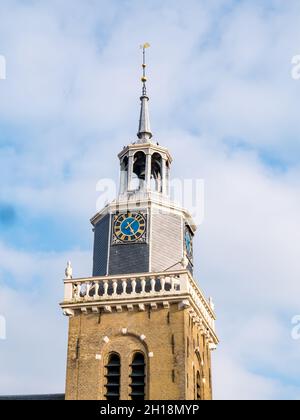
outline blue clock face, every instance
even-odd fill
[[[185,246],[187,254],[190,258],[192,258],[193,250],[193,242],[192,235],[189,229],[187,228],[186,227],[185,236]]]
[[[134,213],[128,212],[128,213],[115,216],[114,227],[114,234],[117,239],[122,242],[125,243],[138,241],[145,234],[146,228],[146,221],[144,216],[140,213]]]
[[[120,229],[123,234],[131,236],[136,235],[139,230],[140,226],[140,221],[137,219],[133,217],[127,217],[121,224]]]

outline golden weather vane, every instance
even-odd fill
[[[146,73],[146,63],[145,50],[150,47],[150,44],[148,43],[145,43],[139,47],[143,50],[143,62],[142,66],[143,70],[143,75],[141,79],[141,80],[143,84],[143,95],[146,96],[146,84],[147,80]]]

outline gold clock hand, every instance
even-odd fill
[[[135,217],[134,219],[130,224],[128,221],[127,228],[130,228],[135,221],[137,221],[137,220]]]
[[[137,221],[136,217],[129,225],[129,226],[133,226],[131,225],[136,221]]]
[[[132,234],[135,234],[135,232],[131,226],[132,225],[128,225],[126,228],[128,229],[129,228]]]
[[[126,229],[128,229],[129,228],[132,234],[135,234],[135,232],[132,227],[132,225],[135,221],[134,219],[132,222],[127,224]]]

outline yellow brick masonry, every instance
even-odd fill
[[[102,312],[98,314],[90,313],[86,314],[78,312],[74,317],[69,318],[69,331],[66,386],[66,400],[104,400],[106,378],[105,377],[105,366],[110,352],[119,352],[121,359],[121,400],[130,400],[130,365],[133,355],[137,351],[144,352],[146,363],[146,400],[191,400],[197,398],[196,380],[198,370],[201,376],[201,399],[212,399],[211,380],[211,366],[209,345],[197,326],[191,318],[189,309],[179,309],[178,304],[172,303],[168,309],[159,304],[156,311],[145,305],[145,311],[139,311],[136,307],[132,312],[125,309],[121,312],[113,311],[109,313]]]

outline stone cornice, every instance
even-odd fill
[[[145,310],[145,306],[150,306],[154,311],[159,304],[166,308],[171,304],[177,303],[180,309],[188,309],[192,311],[200,327],[203,328],[204,333],[208,333],[212,343],[218,344],[218,340],[215,331],[215,314],[213,308],[205,298],[202,292],[187,269],[175,271],[156,273],[143,273],[126,275],[84,278],[78,279],[67,279],[64,281],[65,285],[65,300],[60,304],[65,314],[72,316],[78,311],[85,313],[93,312],[97,313],[101,310],[108,313],[113,311],[122,312],[124,309],[130,311],[135,311]]]
[[[138,210],[151,208],[154,210],[173,213],[177,214],[184,217],[188,222],[190,226],[194,233],[198,229],[192,217],[188,211],[175,203],[167,199],[163,198],[160,194],[156,193],[142,193],[144,194],[136,195],[132,196],[132,200],[127,196],[114,201],[107,205],[99,212],[94,215],[90,220],[91,224],[94,226],[104,217],[108,214],[114,213],[115,211]]]

